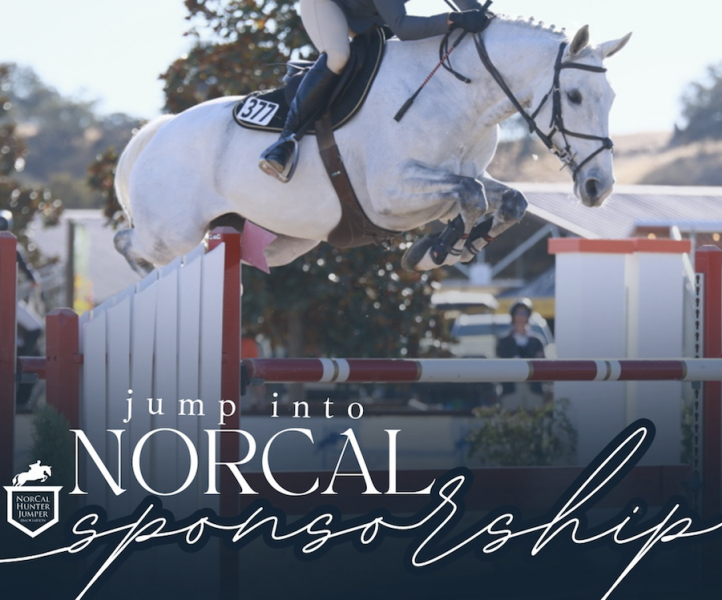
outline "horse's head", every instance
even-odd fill
[[[585,25],[576,34],[571,42],[562,44],[559,48],[554,67],[552,88],[548,77],[540,77],[538,87],[534,93],[533,105],[537,107],[535,119],[540,137],[570,170],[573,176],[575,195],[588,207],[598,207],[612,192],[614,181],[608,121],[614,94],[605,74],[603,60],[619,51],[629,40],[631,33],[619,39],[594,46],[589,46],[589,29]]]

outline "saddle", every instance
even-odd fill
[[[349,121],[363,105],[380,66],[386,42],[386,30],[378,28],[367,34],[355,36],[351,44],[351,56],[338,84],[332,93],[326,111],[303,132],[316,136],[320,154],[330,180],[340,200],[342,211],[341,220],[328,237],[328,243],[339,248],[348,248],[384,242],[401,233],[381,228],[370,221],[358,201],[344,166],[333,132]],[[289,61],[283,87],[272,90],[255,92],[245,97],[233,108],[233,117],[238,124],[245,128],[278,134],[283,128],[294,94],[307,70],[314,64],[309,61]]]
[[[347,65],[336,87],[331,95],[328,108],[333,129],[338,129],[350,120],[364,103],[380,65],[383,56],[386,40],[386,32],[382,29],[375,29],[370,33],[356,36],[351,43],[351,54]],[[244,128],[279,133],[283,128],[291,103],[305,73],[315,63],[311,61],[297,60],[286,63],[287,70],[282,87],[270,90],[257,91],[246,96],[234,107],[233,114],[235,121]],[[304,133],[316,135],[316,127],[311,125]]]

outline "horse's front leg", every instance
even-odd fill
[[[466,239],[461,258],[461,263],[467,263],[472,261],[480,251],[502,233],[520,221],[525,214],[528,202],[521,192],[486,175],[480,178],[485,188],[492,213],[491,217],[474,226]]]
[[[402,260],[403,267],[409,270],[426,270],[447,264],[458,262],[465,247],[466,240],[477,222],[489,209],[483,184],[472,177],[461,176],[443,170],[426,167],[417,163],[412,163],[405,166],[403,176],[396,184],[394,192],[391,197],[401,201],[394,203],[393,209],[398,214],[401,203],[406,205],[409,213],[426,214],[428,222],[456,213],[447,223],[445,230],[438,234],[424,237],[407,250]]]

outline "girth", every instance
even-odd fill
[[[342,215],[338,224],[331,232],[328,237],[328,243],[339,248],[348,248],[381,243],[401,234],[401,232],[384,229],[372,223],[365,213],[355,193],[336,142],[329,114],[327,111],[320,119],[315,122],[315,129],[320,155],[328,175],[341,204]]]

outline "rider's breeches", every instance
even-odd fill
[[[327,65],[330,70],[340,75],[348,61],[350,54],[349,29],[346,17],[340,7],[331,0],[300,0],[300,14],[306,31],[319,52],[327,54]]]

